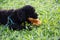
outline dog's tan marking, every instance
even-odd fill
[[[28,19],[33,25],[37,25],[37,26],[41,24],[41,21],[38,19],[28,18]]]

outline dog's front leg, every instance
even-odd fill
[[[24,25],[25,29],[29,30],[29,31],[33,29],[30,27],[31,25],[30,23],[27,27],[26,22],[24,22]]]

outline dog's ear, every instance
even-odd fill
[[[18,18],[21,22],[26,20],[25,14],[22,10],[18,10],[17,13]]]

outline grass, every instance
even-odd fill
[[[20,8],[25,5],[33,5],[31,6],[35,7],[36,11],[38,14],[39,19],[42,21],[42,24],[36,28],[33,26],[34,27],[31,31],[25,30],[15,31],[7,29],[9,28],[3,27],[3,25],[0,25],[0,40],[56,40],[60,39],[60,0],[0,0],[0,9],[7,9],[7,10],[11,9],[15,9]]]

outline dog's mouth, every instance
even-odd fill
[[[41,24],[41,21],[39,19],[29,18],[28,19],[33,25],[37,25],[37,26]]]

